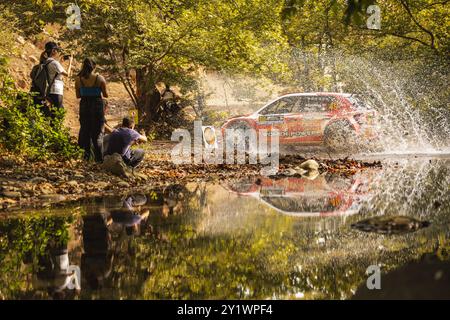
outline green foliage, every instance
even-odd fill
[[[448,54],[449,48],[449,6],[444,2],[438,2],[430,0],[411,1],[403,0],[399,1],[381,0],[377,1],[367,0],[338,1],[334,0],[290,0],[284,12],[283,26],[290,44],[301,47],[313,45],[317,47],[323,45],[350,50],[354,53],[379,50],[388,51],[397,50],[409,55],[425,52],[442,55]],[[381,19],[381,30],[367,29],[366,22],[370,15],[366,13],[367,6],[374,4],[380,7]]]
[[[207,110],[203,112],[203,123],[206,125],[210,125],[218,127],[227,119],[231,116],[230,115],[229,112],[225,111],[224,111]]]
[[[441,69],[439,78],[447,77],[448,67],[433,62],[447,59],[449,49],[449,7],[445,1],[423,0],[412,1],[368,0],[272,0],[268,1],[258,0],[169,1],[105,0],[78,0],[82,15],[81,30],[70,30],[65,27],[66,15],[65,10],[72,0],[18,0],[2,6],[16,15],[19,28],[27,34],[40,32],[45,23],[61,24],[60,40],[68,42],[67,50],[74,52],[78,59],[93,55],[106,72],[122,82],[139,111],[139,120],[143,121],[147,115],[155,114],[156,105],[152,96],[154,85],[161,82],[180,86],[183,97],[182,106],[197,104],[199,72],[214,70],[230,76],[245,75],[260,79],[268,79],[297,91],[350,91],[361,87],[356,79],[349,80],[342,70],[354,64],[343,65],[340,55],[363,57],[370,62],[380,59],[409,70],[403,76],[417,75],[412,81],[422,90],[433,87],[437,89],[420,95],[424,97],[423,101],[436,100],[437,92],[441,95],[436,105],[445,104],[448,91],[440,90],[442,81],[429,81],[437,69]],[[365,11],[373,3],[381,8],[381,30],[367,29],[366,22],[370,15]],[[431,60],[435,68],[427,68]]]
[[[381,0],[377,1],[363,0],[342,1],[330,0],[288,0],[283,13],[283,30],[291,47],[289,64],[292,76],[285,84],[293,91],[328,91],[351,92],[366,94],[374,91],[380,93],[385,100],[389,95],[386,84],[395,81],[399,84],[395,92],[403,91],[404,95],[409,97],[408,102],[411,106],[425,110],[431,119],[437,116],[431,111],[448,109],[448,97],[450,92],[447,88],[449,65],[448,61],[449,43],[449,6],[444,3],[430,0],[410,1],[405,0],[397,1]],[[380,6],[381,22],[381,30],[367,29],[366,22],[369,16],[366,12],[367,7],[372,4]],[[391,105],[399,104],[394,101]]]
[[[86,1],[81,3],[84,14],[82,30],[77,33],[67,32],[67,36],[81,38],[85,49],[83,53],[97,56],[103,65],[109,66],[113,73],[119,75],[137,104],[142,104],[147,90],[151,89],[154,84],[160,81],[181,86],[185,94],[195,87],[196,70],[200,65],[209,69],[270,75],[286,69],[279,56],[285,43],[278,24],[276,23],[281,7],[278,1],[243,0],[235,1],[179,1],[163,3],[152,2],[103,0],[103,1]],[[137,71],[136,83],[133,84],[126,79],[131,69]]]
[[[419,63],[425,64],[436,55],[444,57],[449,53],[449,6],[442,2],[430,0],[409,1],[371,0],[284,0],[246,0],[226,1],[222,0],[206,1],[192,0],[186,1],[78,0],[82,15],[82,30],[69,30],[64,27],[66,17],[65,10],[72,0],[62,1],[40,0],[29,1],[21,0],[5,6],[18,16],[22,30],[39,30],[38,25],[43,21],[62,25],[62,37],[70,44],[68,49],[78,53],[80,59],[87,55],[94,56],[103,67],[123,83],[139,111],[139,118],[155,110],[144,110],[152,103],[150,97],[153,86],[160,81],[181,87],[184,97],[195,96],[199,70],[216,70],[230,75],[245,74],[258,78],[267,78],[305,91],[328,90],[338,90],[337,67],[339,56],[327,62],[324,56],[334,51],[347,54],[376,56],[388,60],[417,59]],[[377,4],[381,10],[381,30],[367,29],[366,22],[368,17],[367,6]],[[191,99],[185,104],[194,104],[196,99]]]
[[[14,152],[19,155],[25,155],[32,159],[61,158],[70,158],[77,157],[80,153],[78,146],[72,142],[68,130],[63,126],[64,111],[57,112],[56,118],[52,121],[44,116],[38,107],[33,105],[33,100],[30,94],[16,89],[14,82],[8,71],[8,59],[14,46],[15,26],[18,22],[14,17],[10,11],[5,10],[0,15],[0,24],[6,27],[0,30],[0,148]]]
[[[67,159],[77,157],[81,154],[77,145],[71,139],[68,129],[64,127],[63,123],[65,111],[60,109],[53,120],[44,116],[40,108],[34,105],[32,97],[30,94],[15,89],[14,84],[11,78],[4,74],[2,84],[0,88],[0,146],[9,151],[34,159],[62,158]]]
[[[0,75],[4,70],[5,62],[7,56],[11,54],[12,48],[14,48],[14,28],[17,22],[13,14],[6,10],[2,11],[4,12],[0,12],[0,24],[3,28],[0,28]]]
[[[20,298],[20,292],[25,291],[29,285],[29,280],[25,275],[30,272],[34,272],[38,271],[38,262],[39,258],[47,254],[51,248],[67,245],[69,238],[68,226],[74,221],[73,215],[61,216],[50,216],[34,215],[28,212],[27,217],[0,221],[0,295],[6,295],[11,299],[16,298]]]

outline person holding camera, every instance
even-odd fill
[[[71,55],[61,55],[62,49],[54,42],[50,41],[45,44],[45,50],[41,55],[39,65],[36,65],[31,72],[32,84],[31,91],[35,93],[34,100],[35,104],[42,106],[44,114],[49,117],[54,118],[55,116],[54,110],[63,108],[63,104],[64,86],[63,77],[68,75],[71,69],[72,59]],[[69,68],[69,72],[66,71],[62,65],[62,61],[70,60]]]
[[[54,42],[48,42],[45,46],[45,52],[47,55],[47,60],[48,76],[50,80],[50,87],[48,97],[50,103],[52,107],[58,109],[63,108],[63,101],[64,87],[63,76],[68,76],[68,72],[64,68],[61,63],[70,57],[60,55],[62,49]],[[60,61],[57,60],[59,57]]]

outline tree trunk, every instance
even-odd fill
[[[139,126],[144,127],[148,126],[151,121],[156,121],[158,116],[157,108],[159,104],[161,96],[159,92],[156,87],[156,83],[155,78],[149,70],[151,68],[142,68],[136,70],[136,87],[137,103]]]

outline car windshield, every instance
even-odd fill
[[[282,98],[277,100],[262,110],[261,110],[260,114],[266,115],[271,114],[284,114],[292,112],[292,110],[299,101],[299,97],[284,97]]]

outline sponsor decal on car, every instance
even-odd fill
[[[331,102],[328,106],[328,110],[332,112],[335,111],[337,111],[339,108],[339,103],[338,105],[337,101],[335,101]]]
[[[276,131],[270,130],[272,131],[264,131],[261,133],[263,137],[264,136],[269,137],[274,136],[285,137],[289,136],[289,132],[287,130],[279,131],[281,130]]]
[[[292,131],[289,136],[293,137],[297,137],[310,136],[318,135],[322,132],[318,131]]]

